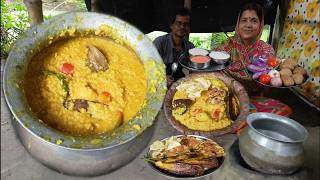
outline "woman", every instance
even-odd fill
[[[267,59],[271,57],[275,57],[275,53],[272,46],[260,40],[260,37],[262,33],[264,24],[264,19],[263,10],[261,6],[257,4],[253,3],[249,3],[244,6],[240,11],[237,22],[236,28],[236,32],[235,36],[230,39],[227,43],[221,46],[218,50],[223,50],[229,53],[231,57],[232,63],[226,68],[225,72],[243,84],[247,91],[249,95],[255,95],[263,90],[263,86],[260,85],[252,80],[251,76],[246,69],[247,65],[252,63],[260,57],[264,59]],[[255,97],[250,97],[251,107],[251,112],[265,112],[272,113],[284,116],[289,116],[292,112],[291,108],[285,104],[277,100],[269,98],[257,96],[253,96]],[[239,132],[241,128],[245,127],[246,121],[244,123],[234,130]]]
[[[252,81],[251,75],[247,72],[246,66],[254,61],[260,57],[264,59],[276,56],[272,46],[260,40],[264,25],[264,20],[263,9],[260,5],[253,3],[249,3],[244,6],[240,11],[237,22],[235,36],[229,39],[227,43],[224,44],[216,50],[223,50],[229,53],[231,57],[232,62],[225,71],[228,74],[243,84],[248,91],[249,94],[253,94],[262,90],[261,86],[259,87],[257,83]]]

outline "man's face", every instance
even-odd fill
[[[247,39],[247,41],[257,37],[259,33],[260,23],[260,21],[255,11],[253,10],[247,10],[243,12],[240,18],[239,28],[239,32],[242,39],[246,41]]]
[[[182,38],[187,35],[188,32],[189,34],[190,28],[190,16],[184,16],[176,15],[175,22],[171,25],[171,29],[174,35],[178,36],[178,37]]]

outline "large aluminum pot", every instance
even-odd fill
[[[153,126],[154,120],[161,107],[166,90],[165,67],[161,58],[149,38],[134,27],[127,23],[113,16],[86,12],[70,13],[54,17],[50,20],[30,29],[23,37],[16,42],[9,55],[4,68],[3,85],[4,94],[8,105],[14,117],[13,124],[19,137],[26,149],[34,157],[39,160],[44,164],[63,173],[81,176],[93,176],[108,173],[118,168],[127,164],[137,156],[146,146],[152,136],[154,130]],[[111,133],[85,137],[77,137],[69,136],[48,126],[37,119],[30,110],[24,95],[21,85],[27,66],[32,56],[51,43],[59,39],[61,32],[68,32],[81,31],[94,33],[101,26],[108,29],[112,32],[103,36],[117,40],[115,42],[123,41],[123,43],[133,49],[144,65],[147,78],[147,95],[143,107],[133,119],[129,123],[118,128]]]
[[[306,140],[308,133],[304,127],[295,121],[289,118],[269,113],[252,113],[247,118],[248,128],[241,133],[239,140],[239,146],[241,155],[247,164],[257,171],[270,174],[291,174],[298,170],[302,165],[304,161],[304,151],[302,142]]]

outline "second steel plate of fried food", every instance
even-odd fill
[[[225,152],[223,147],[222,147],[212,140],[201,136],[191,135],[186,136],[184,135],[180,135],[178,136],[173,136],[160,141],[156,141],[151,144],[148,154],[145,158],[149,163],[153,169],[162,174],[169,177],[182,178],[188,178],[200,177],[205,176],[214,172],[217,168],[221,166],[224,159]]]

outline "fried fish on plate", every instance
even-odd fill
[[[219,162],[217,158],[221,158],[226,154],[223,148],[215,142],[209,139],[199,136],[190,135],[188,136],[180,135],[182,136],[173,136],[160,141],[155,141],[150,147],[148,155],[146,159],[158,168],[172,174],[182,176],[199,176],[203,175],[206,171],[220,166]]]

